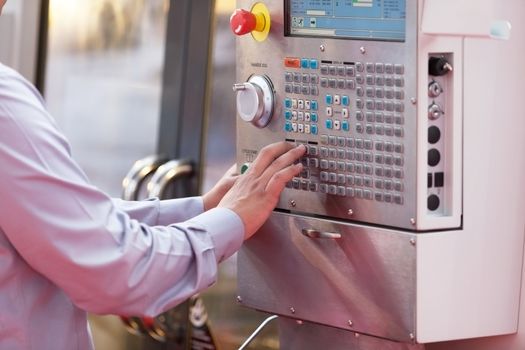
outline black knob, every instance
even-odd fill
[[[429,62],[429,74],[433,76],[441,76],[446,74],[452,71],[452,67],[448,61],[443,57],[430,57]]]
[[[430,126],[428,130],[428,141],[430,144],[434,144],[438,142],[440,140],[441,134],[440,129],[436,126]]]
[[[430,149],[428,152],[428,165],[432,167],[436,166],[440,161],[440,152],[436,149]]]
[[[439,208],[440,202],[440,200],[438,196],[433,194],[427,198],[427,206],[430,211],[434,211]]]

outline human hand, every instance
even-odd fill
[[[210,191],[203,195],[204,210],[206,211],[215,207],[216,207],[223,197],[230,189],[233,185],[239,176],[238,172],[237,174],[236,164],[233,164],[213,187]]]
[[[262,149],[246,173],[239,177],[232,187],[224,196],[218,206],[229,208],[238,214],[244,223],[245,231],[245,240],[251,237],[262,225],[267,220],[278,201],[279,197],[287,182],[291,180],[302,171],[303,167],[301,163],[293,164],[306,152],[306,148],[303,144],[296,147],[286,142],[279,142],[267,146]]]

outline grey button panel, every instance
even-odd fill
[[[315,73],[305,71],[295,72],[291,71],[284,74],[284,89],[287,94],[314,95],[319,96],[318,101],[319,134],[315,145],[309,145],[303,163],[306,169],[286,186],[295,190],[318,192],[328,196],[346,197],[353,200],[374,201],[392,205],[404,205],[406,167],[405,166],[405,112],[411,105],[407,100],[405,89],[404,65],[391,62],[336,62],[324,61]],[[298,114],[292,116],[292,120],[302,117]],[[344,105],[341,96],[347,96]],[[330,115],[325,113],[330,108]]]

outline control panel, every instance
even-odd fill
[[[449,205],[454,191],[460,191],[459,184],[446,181],[452,170],[444,159],[454,150],[448,142],[453,131],[447,119],[455,117],[447,109],[454,97],[453,53],[433,53],[427,57],[428,65],[421,67],[417,49],[417,3],[413,0],[386,1],[382,0],[328,1],[288,0],[264,2],[238,1],[239,9],[231,17],[232,31],[239,36],[237,43],[237,108],[240,119],[237,130],[239,164],[247,167],[264,145],[277,141],[306,144],[307,152],[302,161],[305,170],[288,184],[281,197],[278,209],[306,215],[420,231],[436,228],[452,228],[461,226],[459,208]],[[419,97],[419,89],[418,78],[423,74],[428,78],[428,99],[422,101]],[[420,128],[428,129],[428,139],[421,143]],[[427,169],[425,179],[417,169],[421,167]],[[420,223],[422,205],[427,218]],[[422,203],[420,193],[428,200]],[[438,221],[447,217],[442,226]]]

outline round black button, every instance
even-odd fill
[[[427,206],[430,211],[434,211],[438,208],[440,204],[440,200],[438,196],[433,194],[429,196],[427,200]]]
[[[438,142],[440,140],[441,134],[440,130],[439,128],[435,126],[432,126],[428,128],[428,141],[430,144],[434,144]]]
[[[430,149],[428,152],[428,165],[434,167],[432,166],[436,166],[440,161],[440,152],[436,149]]]

